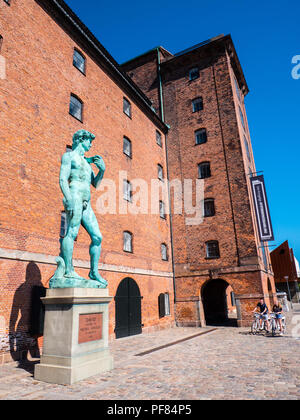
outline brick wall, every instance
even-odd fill
[[[161,130],[162,126],[149,117],[130,90],[123,88],[86,47],[79,35],[64,27],[34,0],[18,0],[9,6],[0,1],[0,19],[3,41],[1,53],[6,58],[6,79],[0,81],[0,139],[4,145],[0,173],[1,190],[0,249],[55,256],[59,253],[60,216],[63,209],[62,198],[58,182],[61,156],[72,140],[72,134],[83,127],[97,135],[89,155],[100,154],[104,159],[107,169],[104,178],[116,181],[118,192],[119,170],[127,171],[129,180],[143,178],[149,186],[152,179],[157,179],[157,163],[166,168],[164,136]],[[171,261],[162,261],[160,243],[166,243],[170,251],[169,219],[163,220],[157,215],[144,214],[134,215],[99,215],[96,211],[96,202],[100,195],[100,191],[92,190],[92,202],[103,237],[102,263],[124,268],[116,272],[103,272],[104,277],[108,279],[110,292],[113,296],[119,283],[124,277],[130,276],[136,280],[144,297],[142,318],[145,328],[172,322],[173,316],[159,321],[157,300],[160,293],[168,292],[172,303],[173,297],[171,277],[164,277],[134,274],[135,268],[149,272],[171,273]],[[7,331],[12,311],[15,311],[14,297],[17,293],[23,302],[23,318],[19,330],[25,333],[28,329],[28,310],[30,306],[29,286],[38,280],[26,277],[26,265],[21,256],[19,260],[1,259],[0,315]],[[75,248],[74,259],[89,261],[89,236],[81,228]],[[84,103],[83,123],[69,115],[70,93],[76,94]],[[72,64],[74,47],[85,55],[87,60],[86,75],[81,74]],[[38,264],[40,274],[38,281],[45,286],[55,269],[54,265]],[[134,234],[134,253],[123,253],[123,233],[126,229]],[[129,160],[123,153],[123,136],[127,136],[132,142],[133,157]],[[132,106],[132,119],[123,113],[123,96],[128,98]],[[110,334],[114,333],[114,307],[111,303]],[[156,145],[156,129],[162,133],[163,147]],[[130,267],[128,275],[124,267]],[[87,276],[87,270],[81,273]]]

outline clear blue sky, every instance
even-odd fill
[[[291,75],[292,67],[292,57],[300,54],[300,0],[210,0],[206,1],[196,0],[183,1],[175,0],[122,1],[76,0],[66,0],[69,5],[117,61],[121,63],[159,45],[174,53],[222,33],[231,34],[250,90],[246,100],[246,106],[257,170],[264,173],[275,237],[273,244],[278,245],[287,238],[297,257],[300,259],[300,190],[299,185],[300,131],[299,127],[300,113],[300,79],[294,80]]]

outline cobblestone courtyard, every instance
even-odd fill
[[[209,329],[189,328],[178,328],[116,340],[110,344],[115,361],[115,369],[111,372],[88,379],[71,386],[58,386],[35,381],[32,374],[33,362],[20,366],[15,362],[0,367],[0,400],[22,399],[37,400],[71,399],[136,400],[157,399],[161,400],[240,399],[300,399],[300,373],[299,358],[300,340],[292,337],[291,325],[285,337],[274,337],[262,335],[251,336],[248,329],[228,328],[218,328],[214,331],[150,353],[142,356],[136,356],[140,353],[196,334]]]

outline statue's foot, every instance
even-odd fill
[[[89,274],[89,278],[92,280],[94,280],[100,283],[103,288],[106,288],[108,286],[108,282],[102,277],[100,275],[97,271],[97,273],[95,273],[91,271]]]
[[[68,273],[65,273],[64,277],[68,278],[79,279],[79,280],[83,278],[82,277],[78,275],[75,271],[72,271]]]

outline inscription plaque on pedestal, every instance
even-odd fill
[[[79,326],[78,343],[81,344],[93,341],[102,340],[102,331],[103,313],[96,313],[94,314],[83,314],[79,315]]]

